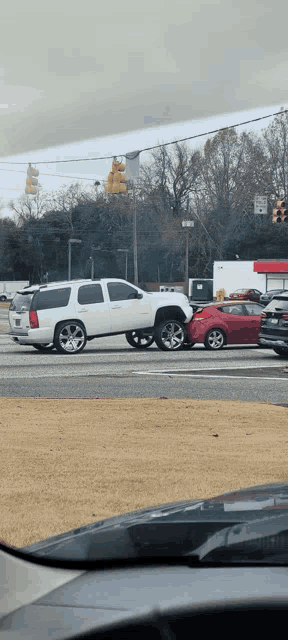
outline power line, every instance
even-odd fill
[[[284,110],[265,116],[264,116],[247,121],[221,128],[208,132],[191,136],[166,143],[164,143],[139,150],[139,153],[174,144],[216,133],[226,130],[231,129],[258,121],[263,119],[270,118],[274,116],[281,115],[288,112],[288,110]],[[116,156],[109,156],[89,158],[79,158],[67,160],[39,161],[32,163],[37,165],[42,164],[50,164],[54,163],[58,164],[61,163],[87,161],[92,161],[108,159],[112,159]],[[0,164],[19,165],[27,165],[27,162],[10,162],[0,161]],[[126,157],[126,154],[118,154],[119,157]]]
[[[96,180],[95,176],[94,178],[87,178],[80,176],[70,176],[63,174],[54,174],[50,173],[48,174],[40,172],[42,177],[43,175],[48,176],[62,178],[67,178],[85,180],[91,181],[95,181]],[[26,171],[20,170],[14,170],[2,168],[0,168],[0,171],[7,171],[15,173],[25,173],[26,175]],[[96,179],[100,182],[104,182],[107,180],[103,179]],[[4,189],[4,187],[1,188]]]

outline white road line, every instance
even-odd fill
[[[264,365],[248,365],[242,364],[244,365],[228,366],[221,364],[217,367],[206,367],[202,369],[198,366],[197,368],[188,368],[187,366],[183,369],[177,367],[177,369],[171,369],[171,368],[163,370],[155,370],[150,373],[159,373],[185,371],[200,371],[198,370],[206,371],[226,369],[251,369],[255,368],[256,369],[263,368]],[[277,368],[282,365],[279,363],[272,363],[265,365],[265,367],[273,368],[273,367]],[[133,373],[143,373],[139,372],[133,371]]]
[[[282,380],[288,381],[288,374],[286,378],[272,377],[266,377],[258,376],[260,377],[242,376],[217,375],[199,374],[179,374],[159,373],[139,372],[132,372],[136,374],[147,375],[154,375],[161,376],[159,375],[174,377],[203,377],[208,379],[213,378],[228,378],[232,380],[235,379],[264,380],[273,380],[277,381]]]

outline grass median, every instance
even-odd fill
[[[142,508],[171,502],[211,497],[226,492],[260,484],[285,481],[287,472],[288,435],[288,409],[267,404],[158,398],[134,399],[50,399],[2,398],[0,421],[2,449],[0,478],[1,482],[0,504],[1,508],[0,538],[15,546],[23,546],[95,521]]]

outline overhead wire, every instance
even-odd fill
[[[271,114],[232,125],[207,132],[168,142],[155,145],[138,150],[138,153],[140,153],[182,142],[217,133],[226,130],[231,129],[275,116],[279,115],[283,115],[288,112],[288,109],[282,110]],[[119,153],[117,156],[113,155],[100,157],[86,158],[78,158],[66,160],[36,161],[32,164],[55,164],[76,162],[87,161],[92,161],[109,159],[113,159],[116,157],[126,157],[126,153]],[[27,165],[27,162],[18,162],[0,161],[0,164],[19,165]]]

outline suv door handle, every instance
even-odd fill
[[[83,309],[79,309],[79,312],[86,312],[89,310],[86,308],[81,308]]]
[[[116,305],[111,308],[113,309],[121,308],[121,306],[123,305]]]

